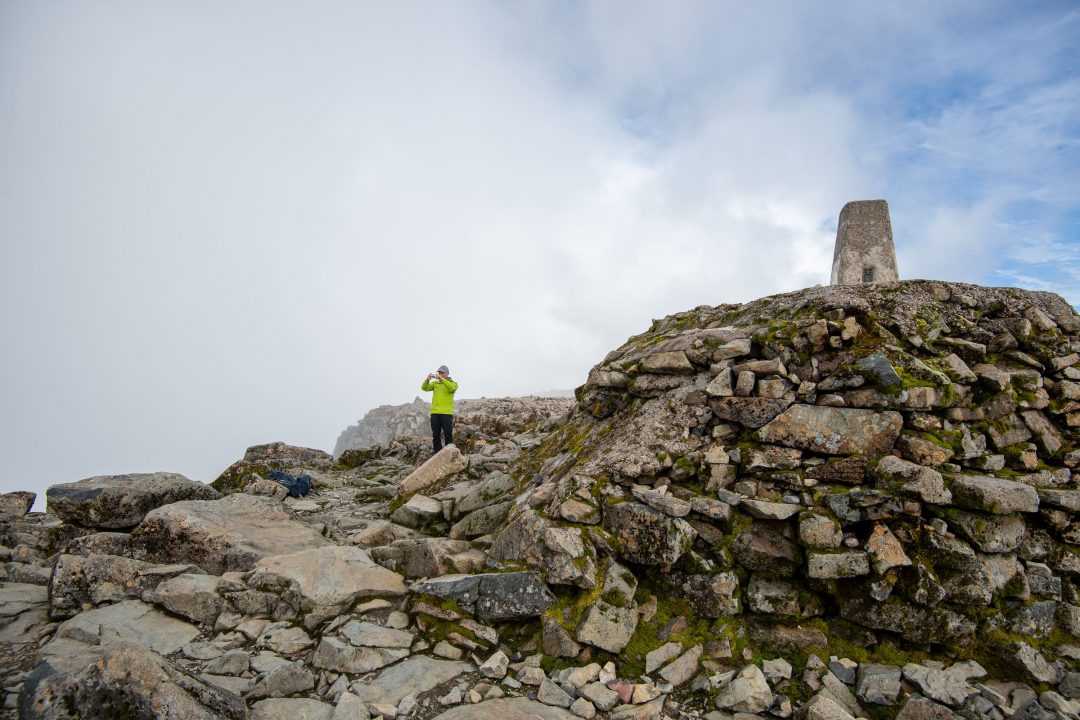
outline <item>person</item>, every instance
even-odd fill
[[[422,391],[433,392],[431,404],[431,425],[434,453],[440,452],[444,444],[453,444],[453,399],[459,384],[450,378],[447,366],[443,365],[438,368],[437,374],[428,374],[421,387]]]

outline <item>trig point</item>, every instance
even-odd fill
[[[841,210],[836,238],[831,278],[831,285],[847,285],[895,281],[899,280],[888,206],[885,200],[850,201]]]

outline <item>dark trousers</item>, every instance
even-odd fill
[[[433,445],[433,449],[436,453],[440,451],[444,444],[453,444],[453,415],[447,414],[431,414],[431,424]]]

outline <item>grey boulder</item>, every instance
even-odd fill
[[[193,500],[178,502],[150,511],[132,534],[133,545],[149,560],[157,562],[191,562],[209,573],[218,574],[228,571],[247,571],[261,558],[300,550],[328,546],[328,541],[309,527],[292,519],[279,502],[270,498],[234,493],[219,500]]]
[[[76,482],[51,486],[46,493],[48,509],[64,520],[85,527],[104,529],[116,529],[133,527],[139,524],[149,511],[162,506],[185,500],[214,500],[221,496],[209,485],[191,480],[177,473],[158,472],[143,474],[128,474],[109,476],[96,476]]]
[[[25,516],[30,510],[36,499],[36,493],[25,491],[16,491],[0,494],[0,515],[11,515],[17,517]]]

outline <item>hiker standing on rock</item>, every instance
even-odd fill
[[[445,444],[453,444],[453,402],[454,394],[458,388],[458,383],[450,379],[448,367],[444,365],[438,368],[437,374],[429,374],[421,386],[422,391],[434,391],[431,403],[431,424],[434,452],[438,453]]]

